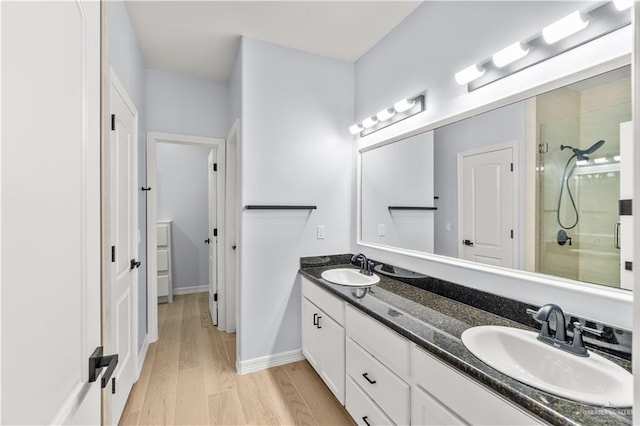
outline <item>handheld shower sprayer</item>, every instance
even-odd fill
[[[563,230],[569,230],[574,228],[578,224],[579,216],[578,210],[574,198],[573,194],[569,185],[569,181],[575,171],[577,166],[575,162],[569,171],[569,167],[574,159],[577,161],[585,161],[589,159],[588,154],[591,154],[598,150],[606,142],[603,140],[599,140],[587,149],[583,150],[566,145],[560,145],[561,150],[569,149],[574,153],[567,162],[565,166],[559,194],[557,212],[557,221],[562,229],[558,233],[557,240],[558,244],[563,245],[568,241],[571,246],[571,239]],[[564,190],[565,186],[568,193],[575,219],[571,224],[564,224],[561,219],[560,213]]]

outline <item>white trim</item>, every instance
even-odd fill
[[[457,153],[457,183],[458,237],[458,258],[462,259],[464,249],[461,232],[463,228],[463,209],[461,208],[463,201],[463,162],[464,158],[476,155],[509,149],[511,149],[511,162],[513,166],[512,175],[512,202],[513,206],[512,217],[513,238],[512,255],[512,268],[517,269],[521,269],[519,262],[519,236],[521,231],[519,221],[520,213],[519,192],[519,164],[518,141],[515,140],[504,143],[462,151]]]
[[[136,360],[136,366],[135,371],[136,383],[139,378],[144,364],[150,343],[149,342],[149,335],[145,333],[145,336],[142,347],[138,356]]]
[[[243,361],[237,360],[236,365],[237,374],[241,375],[251,373],[269,368],[303,360],[305,359],[301,349],[291,351],[283,352]]]
[[[209,290],[209,286],[207,285],[202,285],[198,286],[193,286],[185,287],[173,288],[173,295],[182,295],[208,292]]]
[[[158,303],[157,288],[157,238],[156,231],[157,209],[157,166],[156,147],[159,142],[196,146],[205,146],[217,149],[219,175],[217,181],[218,188],[217,219],[219,223],[224,223],[225,217],[225,203],[224,199],[225,189],[225,139],[155,132],[149,131],[147,135],[147,186],[152,188],[147,194],[147,318],[149,341],[154,342],[158,340],[158,314],[157,307]],[[225,259],[223,250],[218,250],[218,283],[224,282],[225,270]],[[225,232],[224,227],[218,226],[218,238],[220,244],[225,245]],[[178,293],[179,289],[174,289],[174,295],[188,293]]]
[[[240,136],[240,122],[237,118],[232,125],[227,135],[226,140],[227,146],[234,145],[235,155],[235,163],[233,169],[229,166],[225,169],[235,171],[235,178],[233,179],[235,186],[235,190],[234,194],[229,193],[227,185],[225,188],[225,218],[224,223],[225,235],[229,235],[229,230],[231,226],[230,219],[231,213],[235,213],[235,242],[237,249],[234,251],[230,246],[234,243],[231,240],[225,241],[225,272],[224,279],[218,289],[218,298],[225,302],[218,304],[218,328],[222,331],[232,332],[236,331],[237,319],[238,285],[240,273],[239,268],[240,248],[237,247],[240,240],[240,232],[239,228],[241,223],[239,212],[242,210],[239,202],[240,180],[239,152]],[[231,256],[235,256],[235,277],[231,276],[231,266],[229,263]],[[228,158],[225,156],[225,166],[227,166]],[[229,150],[226,151],[228,156]]]

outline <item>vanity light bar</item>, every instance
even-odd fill
[[[576,11],[545,27],[541,32],[525,41],[517,42],[495,53],[492,57],[465,69],[455,74],[455,78],[458,84],[467,86],[467,90],[470,92],[582,45],[631,24],[631,13],[629,9],[634,0],[615,0],[614,2],[608,1],[596,6],[587,13],[583,11]]]
[[[520,42],[516,42],[497,52],[493,54],[492,58],[493,62],[497,67],[501,68],[526,56],[529,52],[529,48]]]
[[[613,2],[617,10],[622,11],[623,11],[630,8],[633,4],[634,0],[613,0]]]
[[[424,111],[425,109],[425,92],[413,97],[403,99],[395,103],[392,107],[384,109],[379,112],[374,116],[365,118],[362,122],[353,124],[349,129],[350,133],[354,135],[358,134],[362,137]]]
[[[542,32],[544,40],[549,44],[553,44],[584,29],[589,23],[589,19],[579,11],[577,11],[572,13],[552,24],[544,28]]]
[[[474,64],[456,73],[455,76],[456,82],[461,85],[465,85],[472,81],[477,79],[486,73],[484,68],[475,64]]]

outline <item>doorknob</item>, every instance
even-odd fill
[[[141,263],[140,261],[136,261],[135,259],[131,259],[130,264],[130,270],[132,270],[140,267]]]
[[[465,239],[464,241],[463,239],[463,244],[467,246],[473,246],[474,244],[473,242],[467,239]]]
[[[101,379],[101,388],[105,388],[111,377],[118,363],[118,355],[116,354],[107,356],[103,356],[103,346],[98,346],[91,355],[89,359],[89,382],[95,382],[99,373],[102,368],[107,367],[107,369]],[[115,394],[115,376],[112,380],[112,393]]]
[[[210,238],[206,238],[208,239],[204,240],[205,245],[206,244],[210,244]]]

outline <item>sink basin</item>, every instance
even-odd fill
[[[568,353],[537,340],[537,333],[508,327],[492,326],[481,326],[468,329],[462,334],[462,342],[476,357],[497,370],[517,380],[546,392],[572,400],[594,405],[616,407],[631,407],[633,400],[633,376],[628,371],[601,356],[590,351],[590,357],[581,357]]]
[[[338,268],[325,271],[321,274],[322,278],[333,283],[346,286],[352,286],[359,287],[377,284],[380,280],[379,276],[375,275],[368,276],[360,273],[358,270],[349,268]]]

